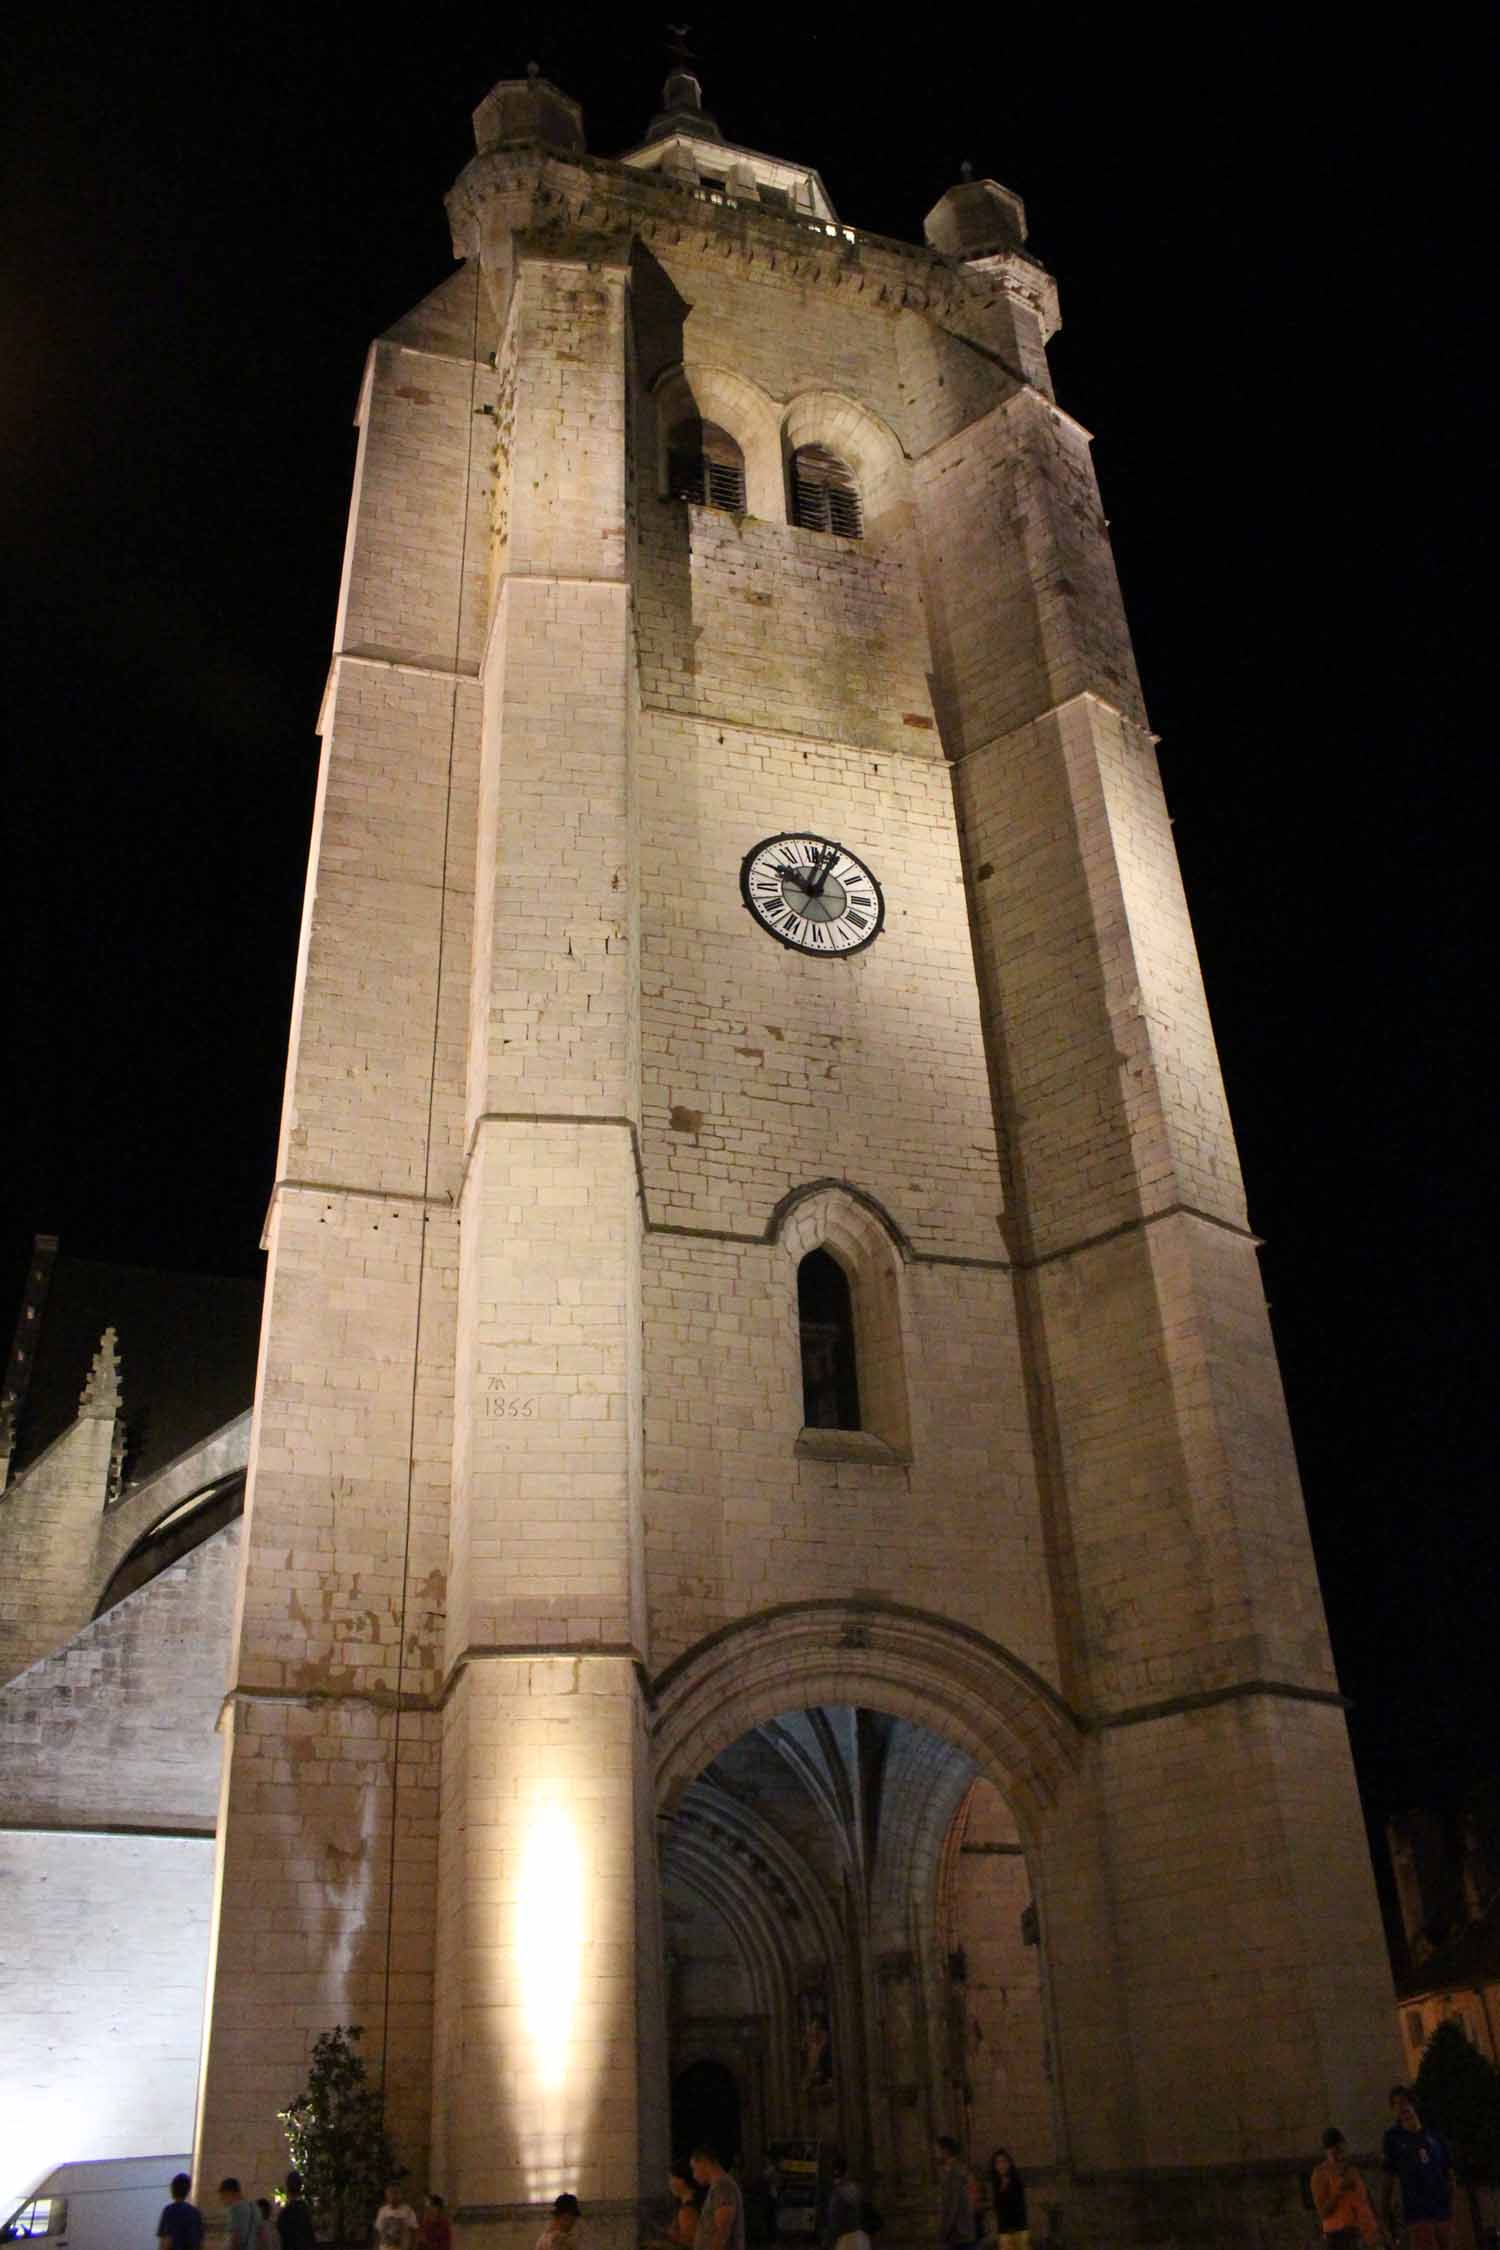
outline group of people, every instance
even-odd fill
[[[1382,2143],[1381,2208],[1378,2214],[1341,2131],[1331,2125],[1322,2136],[1323,2157],[1308,2178],[1312,2201],[1318,2216],[1325,2250],[1377,2250],[1406,2236],[1407,2250],[1452,2250],[1454,2185],[1451,2153],[1442,2135],[1422,2121],[1411,2086],[1398,2084],[1390,2090],[1391,2121]],[[960,2250],[994,2237],[1002,2250],[1030,2250],[1025,2186],[1007,2149],[996,2148],[985,2176],[976,2175],[962,2159],[957,2141],[941,2135],[935,2143],[941,2191],[938,2240],[942,2250]]]
[[[254,2200],[245,2195],[238,2179],[229,2175],[220,2184],[219,2199],[225,2214],[229,2250],[317,2250],[314,2222],[300,2173],[288,2172],[278,2209],[265,2196]],[[430,2194],[420,2221],[404,2195],[399,2182],[387,2184],[384,2202],[374,2221],[376,2241],[387,2250],[452,2250],[452,2232],[441,2195]],[[157,2233],[158,2250],[200,2250],[204,2235],[203,2214],[191,2200],[191,2178],[182,2172],[170,2181],[170,2200],[161,2212]]]
[[[238,2179],[230,2175],[220,2182],[219,2199],[224,2211],[231,2250],[317,2250],[311,2209],[304,2196],[301,2176],[294,2171],[287,2174],[283,2201],[278,2214],[268,2198],[251,2199],[244,2194]],[[205,2232],[202,2214],[190,2198],[192,2179],[181,2172],[170,2181],[170,2200],[159,2216],[157,2238],[159,2250],[199,2250]]]
[[[1406,2233],[1409,2250],[1452,2250],[1453,2174],[1450,2150],[1439,2132],[1423,2125],[1411,2087],[1399,2084],[1391,2089],[1392,2122],[1383,2140],[1381,2210],[1379,2216],[1339,2128],[1329,2127],[1322,2137],[1323,2155],[1308,2182],[1327,2250],[1374,2250]],[[964,2161],[956,2139],[943,2135],[935,2142],[940,2185],[939,2250],[966,2250],[993,2238],[1001,2250],[1030,2250],[1025,2185],[1008,2150],[996,2148],[982,2176]],[[667,2226],[651,2237],[644,2250],[748,2250],[742,2191],[715,2148],[702,2143],[668,2175],[675,2209]],[[317,2250],[312,2217],[298,2173],[288,2173],[280,2208],[244,2196],[238,2179],[225,2177],[218,2192],[227,2218],[229,2250]],[[430,2194],[420,2220],[397,2182],[389,2185],[374,2224],[380,2250],[452,2250],[451,2227],[440,2195]],[[843,2159],[837,2157],[821,2234],[823,2250],[868,2250],[878,2222]],[[158,2250],[200,2250],[204,2229],[187,2174],[178,2174],[158,2224]],[[559,2194],[536,2250],[585,2250],[581,2207],[575,2194]]]
[[[429,2191],[420,2220],[406,2197],[399,2182],[387,2183],[384,2202],[375,2219],[375,2238],[383,2250],[452,2250],[452,2230],[442,2195]]]
[[[706,2142],[696,2145],[687,2161],[672,2164],[668,2183],[675,2207],[667,2227],[651,2238],[648,2250],[748,2250],[743,2192],[715,2146]]]
[[[1383,2138],[1381,2210],[1378,2216],[1341,2131],[1332,2125],[1322,2134],[1323,2157],[1310,2176],[1311,2193],[1327,2250],[1368,2250],[1384,2241],[1396,2242],[1404,2227],[1411,2250],[1452,2250],[1454,2189],[1451,2153],[1440,2132],[1423,2124],[1412,2088],[1398,2083],[1389,2094],[1392,2121]]]
[[[643,2250],[747,2250],[743,2195],[714,2147],[700,2143],[688,2159],[671,2165],[668,2182],[675,2208],[667,2227],[649,2236]],[[574,2194],[564,2192],[555,2198],[551,2217],[538,2240],[537,2250],[585,2250],[581,2205]]]
[[[943,2250],[962,2250],[981,2241],[996,2240],[1003,2250],[1030,2250],[1025,2185],[1008,2149],[996,2147],[982,2176],[963,2161],[957,2140],[941,2134],[935,2144],[940,2190],[938,2238]]]

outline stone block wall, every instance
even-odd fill
[[[488,372],[453,344],[489,315],[471,281],[468,304],[442,290],[373,353],[361,404],[361,449],[334,669],[320,724],[324,739],[269,1248],[266,1323],[252,1441],[217,1882],[219,1926],[197,2155],[201,2168],[263,2173],[284,2159],[275,2113],[302,2082],[314,2038],[337,2022],[364,2024],[366,2058],[387,2083],[390,2126],[406,2161],[424,2165],[429,2131],[438,1719],[448,1565],[458,1256],[455,1198],[462,1157],[479,731],[477,672],[485,617],[489,495]]]
[[[1101,1777],[1112,1840],[1120,1968],[1140,2110],[1139,2162],[1153,2168],[1263,2161],[1283,2155],[1324,2109],[1354,2130],[1381,2112],[1398,2057],[1380,1926],[1369,1909],[1367,1871],[1349,1848],[1359,1822],[1341,1710],[1310,1702],[1237,1700],[1109,1730],[1101,1746]],[[1381,2037],[1350,2038],[1350,2025],[1378,2026]],[[1198,2091],[1191,2105],[1168,2093],[1185,2082]]]
[[[911,1264],[901,1274],[911,1375],[911,1461],[905,1464],[800,1458],[795,1451],[802,1415],[794,1262],[786,1247],[652,1236],[645,1252],[646,1357],[645,1535],[654,1658],[658,1669],[719,1623],[781,1603],[824,1599],[854,1591],[961,1618],[1049,1675],[1055,1664],[1050,1591],[1026,1431],[1026,1409],[1006,1275],[955,1264]]]
[[[878,749],[894,757],[940,755],[929,689],[930,660],[918,576],[908,542],[896,537],[844,540],[786,523],[727,513],[641,492],[634,607],[641,696],[644,706],[783,736]]]
[[[240,1526],[233,1523],[0,1688],[0,1822],[25,1826],[193,1830],[211,1837],[217,1812],[221,1758],[216,1729],[223,1697],[239,1556]]]
[[[191,2144],[213,1891],[213,1838],[0,1830],[0,1894],[5,1900],[5,1944],[0,1950],[0,2022],[6,2040],[0,2062],[0,2202],[15,2201],[36,2178],[63,2161],[185,2152]]]
[[[924,757],[888,756],[862,746],[644,714],[639,763],[642,876],[642,1168],[651,1223],[759,1235],[787,1192],[830,1176],[878,1199],[916,1246],[972,1258],[1003,1258],[993,1121],[948,770]],[[777,944],[754,924],[740,901],[739,868],[748,849],[781,830],[805,829],[838,839],[867,863],[886,889],[886,935],[847,960],[810,960]]]
[[[106,1416],[81,1415],[0,1497],[4,1512],[4,1569],[0,1573],[0,1680],[10,1678],[59,1647],[89,1620],[98,1591],[92,1565],[111,1489],[111,1472],[118,1439],[114,1412]]]
[[[948,1935],[963,1955],[965,1976],[955,1996],[964,2038],[962,2064],[971,2099],[966,2119],[973,2160],[985,2166],[995,2146],[1006,2146],[1023,2175],[1053,2166],[1056,2150],[1042,2003],[1040,1946],[1025,1941],[1021,1918],[1032,1902],[1030,1877],[1015,1820],[994,1786],[982,1779],[973,1788],[957,1852],[952,1859]]]
[[[0,1891],[5,1929],[0,1951],[0,2204],[56,2162],[187,2150],[192,2139],[213,1892],[215,1823],[222,1761],[218,1732],[238,1560],[239,1526],[232,1524],[0,1688]]]
[[[466,1666],[445,1713],[439,2104],[434,2156],[448,2194],[487,2227],[485,2239],[508,2240],[565,2186],[580,2195],[608,2239],[631,2227],[641,2186],[638,2104],[640,2052],[655,2060],[652,2025],[638,2015],[637,1894],[655,1875],[650,1825],[639,1817],[636,1776],[645,1763],[644,1719],[630,1662],[594,1656],[496,1658]],[[664,2135],[652,2153],[665,2160]]]

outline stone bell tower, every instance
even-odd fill
[[[459,270],[371,348],[331,675],[277,1179],[228,1736],[199,2163],[264,2179],[318,2031],[358,2021],[404,2158],[445,2193],[466,2242],[516,2241],[562,2186],[623,2243],[667,2153],[657,1823],[728,1743],[787,1709],[857,1705],[918,1724],[996,1785],[1019,1824],[1040,1928],[1059,2196],[1098,2229],[1292,2230],[1292,2168],[1328,2117],[1373,2117],[1389,2057],[1387,1978],[1338,1698],[1213,1042],[1084,433],[1053,400],[1045,353],[1057,302],[1010,190],[969,180],[939,201],[920,248],[865,235],[835,212],[817,172],[729,142],[680,69],[643,144],[617,161],[587,154],[578,106],[539,77],[498,85],[475,112],[477,152],[449,198]],[[868,2053],[896,2038],[871,1991]]]

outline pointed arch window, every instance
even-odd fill
[[[860,494],[851,471],[837,456],[819,445],[797,448],[791,463],[792,520],[799,527],[857,540],[864,534]]]
[[[668,450],[669,489],[671,496],[735,513],[745,513],[746,496],[743,452],[733,437],[719,425],[690,418],[678,423],[670,435]]]
[[[797,1277],[805,1428],[860,1430],[861,1420],[853,1300],[849,1279],[840,1263],[824,1249],[813,1249],[800,1260]]]

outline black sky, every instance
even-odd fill
[[[871,7],[823,6],[805,22],[741,8],[695,24],[707,97],[731,138],[817,164],[846,220],[910,240],[965,158],[1027,197],[1034,247],[1060,278],[1065,328],[1053,351],[1060,399],[1092,429],[1229,1084],[1367,1808],[1454,1799],[1469,1778],[1498,1770],[1492,1137],[1486,1066],[1495,1012],[1480,945],[1491,845],[1494,458],[1489,87],[1478,13],[1429,14],[1378,36],[1372,15],[980,10],[889,20]],[[250,1273],[269,1187],[317,746],[312,731],[328,655],[354,447],[350,419],[367,342],[451,269],[442,195],[470,149],[469,111],[491,83],[534,60],[584,103],[591,148],[613,154],[640,136],[663,75],[661,18],[557,8],[49,13],[13,40],[0,265],[0,396],[8,438],[0,564],[10,776],[4,798],[12,1154],[5,1171],[1,1323],[8,1325],[32,1231],[54,1230],[77,1255]]]

